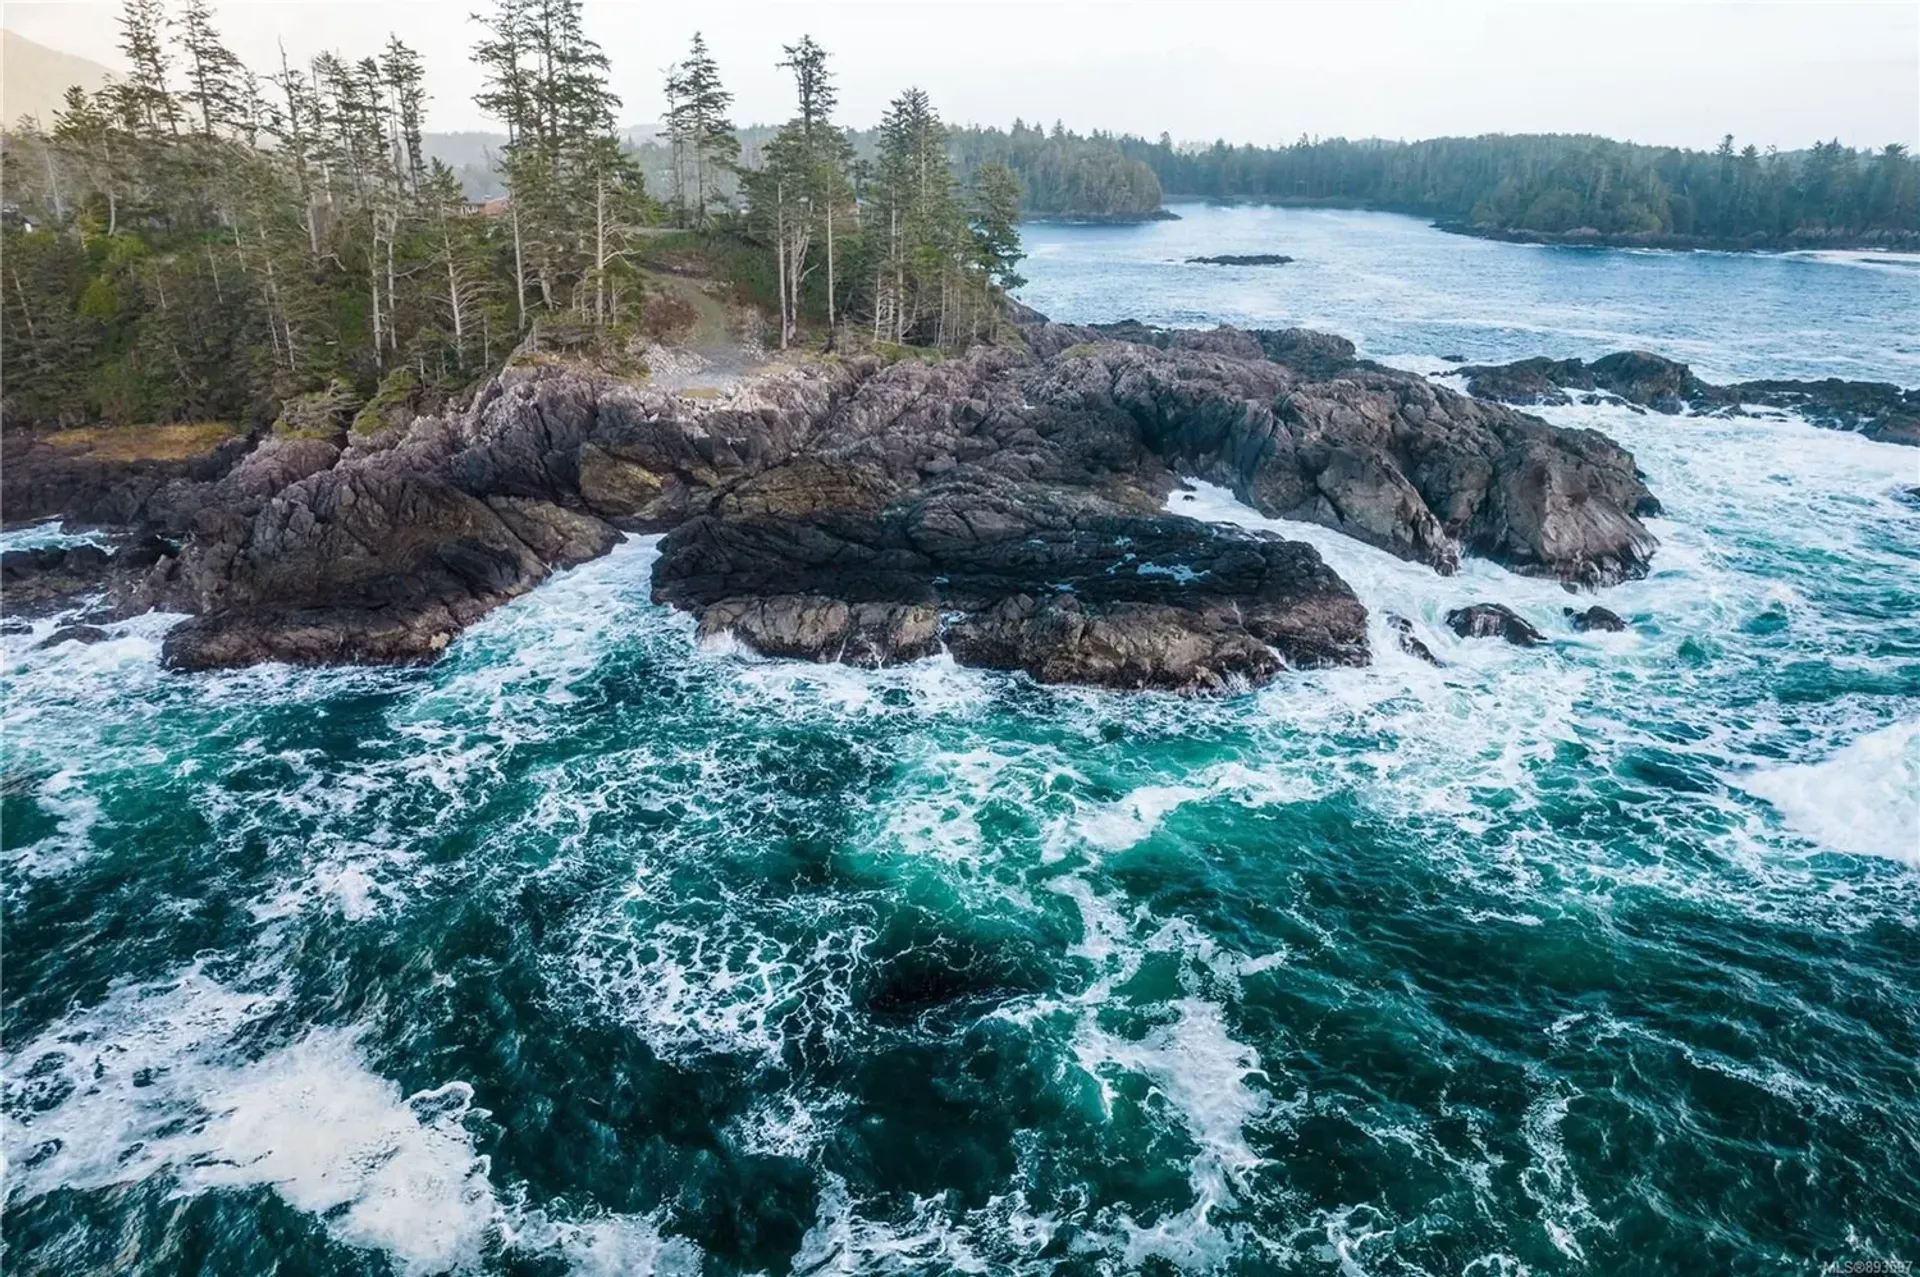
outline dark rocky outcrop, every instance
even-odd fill
[[[142,482],[127,519],[170,535],[107,576],[115,615],[157,606],[196,614],[168,635],[162,657],[171,668],[199,669],[261,662],[404,661],[432,658],[466,625],[562,568],[604,553],[624,531],[667,531],[653,577],[656,599],[695,613],[703,636],[730,634],[765,654],[881,665],[946,649],[966,664],[1027,671],[1038,679],[1132,688],[1215,689],[1261,681],[1283,669],[1365,662],[1366,609],[1310,547],[1272,534],[1169,515],[1163,502],[1184,476],[1224,484],[1267,515],[1317,522],[1448,573],[1466,552],[1495,558],[1515,570],[1594,587],[1643,573],[1655,543],[1638,519],[1656,507],[1626,453],[1596,433],[1566,430],[1357,358],[1350,342],[1302,330],[1177,332],[1131,324],[1082,329],[1016,308],[1021,343],[934,362],[858,356],[766,369],[708,400],[611,379],[579,366],[537,361],[502,372],[464,409],[350,441],[276,438],[219,465]]]
[[[1667,414],[1685,411],[1724,415],[1755,407],[1796,412],[1814,425],[1861,433],[1874,440],[1920,446],[1920,389],[1903,389],[1890,384],[1829,379],[1809,381],[1765,380],[1719,385],[1701,381],[1686,364],[1643,351],[1624,351],[1589,362],[1536,357],[1502,365],[1471,366],[1460,369],[1470,392],[1478,397],[1520,405],[1569,404],[1576,393],[1587,399],[1610,397]]]
[[[1628,628],[1627,623],[1615,613],[1599,605],[1593,605],[1583,610],[1568,608],[1562,609],[1573,629],[1578,632],[1600,631],[1607,632],[1623,632]]]
[[[116,548],[87,543],[9,551],[0,556],[0,601],[9,617],[46,617],[130,587],[178,547],[152,534],[128,538]]]
[[[1231,266],[1265,266],[1289,264],[1295,260],[1290,256],[1279,254],[1254,254],[1238,255],[1228,254],[1211,256],[1196,256],[1185,259],[1187,264],[1197,264]]]
[[[1448,612],[1445,618],[1447,625],[1462,638],[1478,638],[1497,637],[1518,646],[1532,646],[1545,642],[1545,636],[1522,617],[1504,605],[1496,603],[1478,603]]]

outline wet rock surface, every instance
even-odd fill
[[[1535,646],[1545,641],[1545,636],[1527,621],[1505,605],[1494,603],[1478,603],[1447,612],[1445,620],[1448,626],[1461,638],[1499,638],[1519,646]]]
[[[667,531],[653,578],[656,599],[696,614],[704,637],[730,636],[766,654],[880,666],[946,649],[962,662],[1107,687],[1212,690],[1259,682],[1285,669],[1366,662],[1366,609],[1311,547],[1265,532],[1203,523],[1166,512],[1163,502],[1184,476],[1224,484],[1265,514],[1321,524],[1446,573],[1467,553],[1491,557],[1518,571],[1592,587],[1643,574],[1656,543],[1639,519],[1658,508],[1626,452],[1595,432],[1566,430],[1357,358],[1351,343],[1322,333],[1066,326],[1017,308],[1020,342],[941,361],[832,358],[767,369],[708,400],[606,378],[578,365],[510,367],[460,410],[349,443],[275,438],[242,455],[145,486],[126,521],[173,535],[110,576],[116,615],[157,606],[196,614],[167,636],[162,659],[174,669],[200,669],[263,662],[430,660],[465,626],[558,570],[604,553],[626,531]]]
[[[1385,619],[1395,634],[1397,646],[1404,652],[1437,667],[1443,663],[1436,657],[1426,643],[1416,635],[1413,622],[1409,618],[1389,613]]]
[[[1571,608],[1562,609],[1573,629],[1578,632],[1600,631],[1605,632],[1623,632],[1629,628],[1625,620],[1610,610],[1598,605],[1593,605],[1583,610]]]
[[[1857,432],[1878,441],[1920,446],[1920,389],[1904,389],[1888,383],[1850,381],[1834,378],[1815,380],[1759,380],[1722,385],[1703,382],[1686,364],[1644,351],[1624,351],[1589,362],[1536,357],[1502,365],[1461,367],[1471,395],[1518,405],[1554,405],[1607,396],[1669,415],[1685,411],[1724,415],[1757,408],[1795,412],[1817,426]]]

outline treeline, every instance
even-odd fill
[[[1082,137],[1056,123],[1051,132],[1016,120],[1011,130],[968,126],[948,130],[946,149],[953,169],[972,174],[984,165],[1001,164],[1019,180],[1022,213],[1036,217],[1130,220],[1150,217],[1162,209],[1161,185],[1150,166],[1122,153],[1117,139],[1105,133]],[[702,126],[690,118],[679,124],[670,112],[660,138],[639,138],[634,151],[655,192],[679,193],[698,183],[706,186],[707,198],[724,204],[739,199],[740,187],[729,167],[701,159],[685,139]],[[888,135],[884,126],[867,129],[846,128],[840,132],[848,148],[850,172],[855,178],[881,165]],[[760,168],[762,153],[778,130],[764,125],[729,130],[734,156],[749,168]],[[687,65],[700,65],[706,50],[699,48]]]
[[[689,227],[730,226],[772,251],[781,348],[794,344],[804,317],[815,314],[830,334],[858,330],[872,340],[945,347],[976,340],[994,329],[1006,292],[1018,286],[1020,187],[1006,165],[989,160],[972,167],[963,185],[951,159],[949,132],[923,90],[909,89],[893,100],[864,147],[834,117],[839,98],[826,52],[808,36],[786,48],[780,65],[794,77],[796,113],[788,123],[745,144],[724,117],[730,101],[698,35],[687,60],[669,70],[666,162],[676,221]]]
[[[1920,165],[1898,143],[1876,151],[1858,151],[1833,140],[1794,154],[1737,145],[1731,134],[1712,152],[1638,145],[1585,135],[1494,135],[1407,143],[1303,139],[1290,146],[1176,147],[1164,133],[1157,142],[1124,136],[1119,150],[1152,168],[1164,189],[1179,196],[1370,205],[1456,221],[1484,230],[1557,235],[1588,229],[1603,236],[1696,238],[1756,246],[1847,242],[1903,244],[1920,237]]]
[[[958,162],[967,167],[994,160],[1004,164],[1019,178],[1025,193],[1023,208],[1032,216],[1103,219],[1133,219],[1155,215],[1162,206],[1162,183],[1151,166],[1124,153],[1111,135],[1096,133],[1087,138],[1067,131],[1057,121],[1051,131],[1016,120],[1008,132],[993,128],[972,128],[956,131],[953,144]]]
[[[908,91],[891,109],[874,162],[856,165],[832,117],[834,95],[825,52],[807,38],[787,51],[799,93],[798,115],[746,158],[725,116],[730,100],[701,41],[669,74],[672,181],[651,197],[638,158],[617,131],[609,61],[581,26],[581,0],[500,0],[481,18],[473,56],[484,74],[478,103],[507,129],[492,161],[508,197],[476,204],[426,147],[423,59],[396,39],[358,59],[334,53],[257,74],[225,48],[205,0],[168,12],[160,0],[125,0],[119,45],[131,72],[94,95],[75,88],[50,122],[23,121],[0,138],[6,197],[0,243],[0,343],[5,347],[4,414],[11,425],[216,419],[334,431],[362,412],[401,412],[454,394],[493,368],[541,324],[575,342],[621,345],[651,333],[645,255],[650,236],[672,221],[718,238],[741,279],[775,277],[782,345],[798,340],[803,323],[899,341],[958,345],[990,329],[1018,275],[1018,185],[1003,165],[986,164],[963,186],[948,163],[948,135],[922,92]],[[723,174],[745,197],[737,206],[721,196]]]
[[[578,4],[504,5],[488,22],[476,56],[489,73],[485,98],[511,130],[500,161],[518,195],[507,217],[476,214],[452,172],[424,153],[424,62],[398,39],[358,60],[332,52],[260,76],[224,47],[205,0],[169,15],[159,0],[127,0],[119,25],[129,75],[91,96],[74,88],[46,129],[29,120],[5,136],[6,216],[0,338],[5,344],[7,417],[11,423],[208,419],[260,422],[279,416],[297,430],[343,425],[363,403],[405,404],[462,386],[504,357],[535,318],[546,314],[611,325],[634,317],[641,294],[631,255],[636,230],[661,216],[614,139],[605,60],[578,27]]]

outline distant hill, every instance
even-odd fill
[[[91,92],[103,87],[114,76],[108,68],[89,59],[51,49],[5,29],[0,29],[0,122],[9,126],[28,114],[36,117],[43,125],[49,122],[69,86],[77,84]]]

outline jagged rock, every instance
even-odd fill
[[[1387,623],[1395,632],[1397,644],[1402,651],[1437,667],[1443,664],[1425,643],[1415,635],[1412,621],[1405,617],[1391,613],[1386,616]]]
[[[1474,396],[1518,404],[1565,404],[1573,401],[1566,391],[1585,391],[1588,401],[1601,393],[1669,415],[1684,410],[1725,415],[1753,406],[1796,412],[1815,425],[1858,432],[1880,441],[1920,446],[1920,389],[1904,389],[1887,383],[1861,382],[1832,378],[1810,381],[1764,379],[1720,386],[1699,380],[1686,364],[1644,351],[1625,351],[1587,363],[1577,359],[1555,361],[1539,357],[1498,365],[1461,368]]]
[[[779,595],[763,598],[723,599],[702,609],[699,632],[703,639],[728,632],[764,655],[822,661],[837,661],[870,668],[916,660],[934,653],[939,647],[937,611],[930,605],[872,602],[852,604],[818,595]]]
[[[1480,603],[1447,612],[1445,621],[1462,638],[1498,637],[1516,645],[1533,646],[1545,641],[1545,636],[1519,615],[1503,605],[1495,603]]]
[[[1513,411],[1469,399],[1412,374],[1357,364],[1330,381],[1315,381],[1289,364],[1109,342],[1080,356],[1046,362],[1026,379],[1029,400],[1089,414],[1123,410],[1139,428],[1145,446],[1179,473],[1224,484],[1265,514],[1320,523],[1442,572],[1454,571],[1463,548],[1525,572],[1595,587],[1643,575],[1657,542],[1638,520],[1658,509],[1625,451],[1596,432],[1559,429]]]
[[[876,507],[868,489],[865,508],[831,498],[850,490],[844,479],[810,464],[805,471],[827,481],[819,490],[796,485],[778,512],[756,506],[691,520],[665,538],[655,576],[655,599],[701,613],[703,633],[730,629],[763,653],[815,657],[855,650],[863,664],[909,658],[931,650],[933,617],[947,614],[947,646],[964,663],[1027,671],[1040,680],[1203,691],[1268,676],[1284,665],[1358,664],[1365,661],[1365,609],[1310,547],[1273,536],[1161,514],[1136,513],[1128,503],[1088,490],[1060,490],[962,466],[925,491]],[[820,504],[805,509],[804,490],[822,493]]]
[[[1562,609],[1573,629],[1579,632],[1595,631],[1622,632],[1628,628],[1627,623],[1615,613],[1597,604],[1582,610],[1568,608]]]

